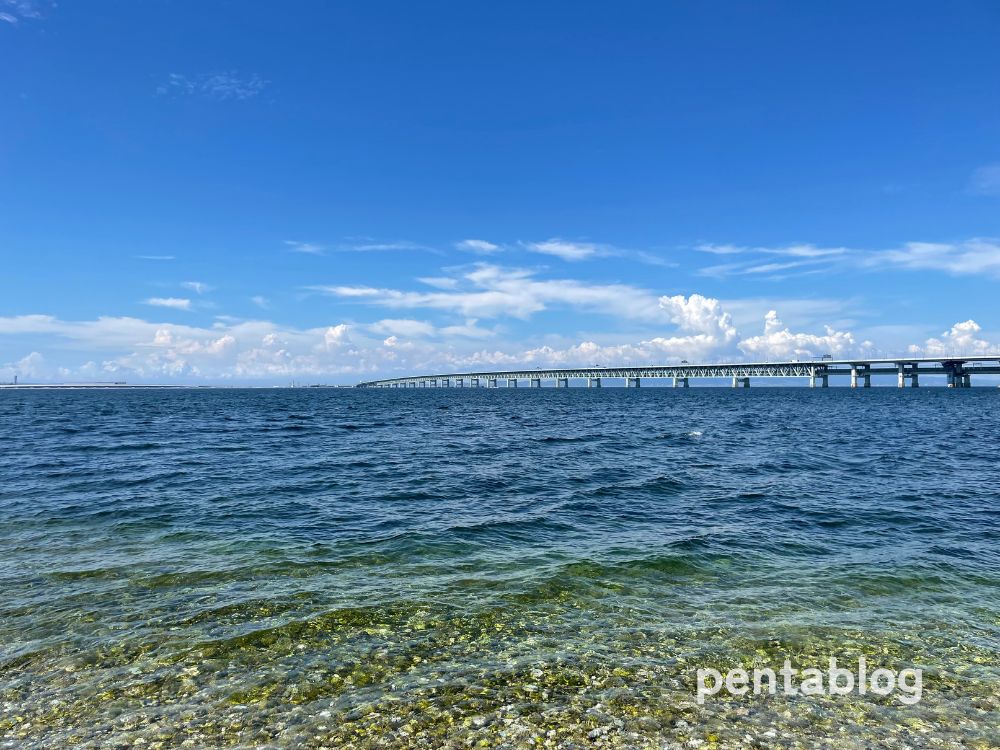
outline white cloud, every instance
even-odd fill
[[[420,283],[436,288],[449,290],[457,288],[458,284],[458,280],[454,278],[444,277],[421,277],[417,279]]]
[[[716,255],[731,256],[749,256],[749,259],[709,266],[699,269],[698,273],[703,276],[720,277],[747,275],[767,276],[772,279],[782,278],[786,275],[773,276],[794,269],[807,268],[806,274],[832,268],[836,264],[859,252],[842,247],[821,247],[811,244],[794,244],[785,246],[759,247],[703,244],[696,247],[700,251]],[[780,261],[768,260],[768,256],[777,256],[793,259]]]
[[[191,299],[168,297],[167,298],[159,297],[147,298],[144,303],[151,306],[170,308],[187,311],[191,309]]]
[[[176,259],[175,256],[169,255],[139,255],[135,258],[146,260],[159,261],[171,261]]]
[[[774,247],[757,247],[730,245],[700,245],[697,249],[707,253],[726,256],[742,256],[735,261],[708,266],[698,270],[699,275],[721,278],[732,276],[751,276],[776,280],[792,275],[814,274],[839,269],[880,269],[897,268],[911,270],[935,270],[957,275],[985,274],[1000,277],[1000,240],[992,238],[971,238],[966,240],[948,243],[908,242],[898,248],[887,250],[867,250],[842,247],[822,247],[810,244],[798,244]],[[781,256],[789,260],[769,260],[767,256]]]
[[[499,245],[480,239],[465,239],[455,244],[456,249],[482,254],[488,254],[496,252],[501,249]]]
[[[394,251],[404,251],[408,250],[419,251],[430,251],[431,249],[426,246],[406,240],[386,241],[373,240],[369,238],[358,238],[351,242],[338,246],[338,250],[344,252],[371,252]]]
[[[375,334],[382,335],[389,334],[393,340],[437,337],[445,339],[464,338],[484,339],[496,335],[494,330],[479,327],[477,319],[468,319],[463,324],[438,327],[427,321],[410,319],[384,319],[368,325],[368,330]]]
[[[464,324],[456,325],[444,326],[438,329],[438,333],[442,336],[448,338],[458,337],[460,338],[483,339],[492,337],[496,335],[496,330],[483,328],[477,325],[478,320],[474,318],[465,320]]]
[[[249,299],[258,307],[262,309],[268,309],[270,305],[270,301],[265,297],[261,295],[255,295]]]
[[[379,334],[390,334],[396,336],[411,337],[432,336],[435,332],[435,326],[425,321],[409,319],[384,319],[370,325],[370,330]]]
[[[728,244],[703,244],[696,247],[698,251],[720,255],[732,255],[751,254],[774,255],[807,258],[827,257],[844,255],[853,251],[843,247],[821,247],[806,243],[781,246],[765,247],[743,246]]]
[[[242,75],[237,71],[226,71],[192,76],[176,73],[169,74],[166,81],[156,89],[159,95],[176,95],[197,96],[217,100],[248,100],[258,95],[269,83],[256,74]]]
[[[956,275],[984,275],[1000,276],[1000,241],[990,238],[974,238],[962,242],[954,243],[939,243],[911,242],[896,250],[884,251],[872,254],[866,261],[869,266],[893,266],[913,270],[939,270]]]
[[[543,242],[524,243],[523,247],[532,252],[555,256],[567,261],[577,261],[587,259],[602,252],[600,246],[590,243],[569,242],[558,238],[553,238]]]
[[[30,19],[37,19],[42,17],[41,4],[38,0],[0,0],[0,21],[6,22],[14,25],[18,24],[21,20]]]
[[[987,196],[1000,196],[1000,163],[992,163],[979,168],[974,171],[969,182],[968,191],[973,194]]]
[[[481,263],[457,278],[458,288],[451,290],[429,291],[408,291],[365,287],[319,286],[312,289],[334,296],[359,299],[391,309],[426,309],[455,312],[466,318],[485,318],[508,317],[527,319],[536,313],[555,307],[567,307],[637,320],[662,321],[668,319],[664,311],[660,309],[656,297],[646,290],[625,284],[591,284],[574,280],[539,280],[533,271]]]
[[[4,351],[14,351],[23,340],[25,356],[0,366],[0,379],[10,380],[15,372],[34,379],[123,379],[132,382],[285,382],[292,378],[310,378],[317,382],[349,381],[381,374],[462,371],[510,366],[649,364],[676,362],[684,358],[693,362],[769,359],[806,358],[829,353],[839,357],[865,353],[873,347],[868,341],[857,344],[853,333],[828,327],[823,334],[794,332],[782,323],[773,309],[765,317],[763,334],[741,339],[722,303],[712,298],[692,295],[663,297],[660,313],[678,329],[659,335],[633,338],[627,343],[583,337],[571,341],[554,336],[543,337],[544,344],[527,346],[499,340],[488,348],[475,341],[498,335],[496,330],[481,328],[475,318],[444,328],[416,319],[388,318],[369,325],[340,323],[305,329],[293,328],[262,320],[218,320],[207,328],[122,317],[68,322],[45,314],[0,318],[0,340]],[[990,343],[974,321],[967,321],[911,350],[934,356],[959,351],[966,353],[995,353],[999,347]]]
[[[215,288],[200,281],[185,281],[180,285],[185,288],[193,291],[200,295],[211,291]]]
[[[693,294],[686,298],[681,295],[659,297],[659,306],[668,313],[669,319],[684,331],[706,335],[721,344],[726,344],[732,341],[737,335],[731,315],[723,310],[719,300],[697,294]]]
[[[700,334],[694,336],[672,337],[658,337],[633,344],[603,345],[590,340],[560,348],[547,345],[511,353],[498,350],[493,351],[483,350],[454,359],[454,365],[469,369],[499,367],[607,366],[626,364],[652,364],[678,360],[685,358],[695,361],[717,348],[718,343],[707,336]]]
[[[17,376],[20,382],[24,382],[25,379],[40,378],[45,378],[46,372],[45,361],[43,355],[36,351],[32,351],[27,355],[13,363],[5,364],[2,369],[8,371]]]
[[[310,287],[313,289],[337,296],[350,298],[355,297],[359,297],[363,298],[370,297],[380,297],[385,291],[370,287],[334,286],[336,287]]]
[[[702,252],[719,255],[733,255],[742,254],[748,251],[748,248],[730,244],[709,244],[696,245],[696,249]]]
[[[285,240],[284,243],[290,250],[288,251],[306,254],[319,255],[324,254],[324,247],[316,243]]]
[[[852,333],[837,331],[827,325],[825,335],[792,332],[779,319],[776,311],[770,310],[765,317],[763,335],[750,337],[739,341],[738,348],[744,353],[755,358],[777,359],[806,358],[829,354],[841,356],[856,350],[857,346]]]
[[[348,338],[350,330],[346,324],[340,324],[328,327],[323,334],[323,341],[326,348],[337,347],[348,342]]]
[[[923,345],[911,345],[908,350],[912,354],[919,354],[927,356],[967,355],[978,354],[992,354],[1000,352],[1000,344],[976,337],[983,328],[972,319],[952,325],[950,330],[943,332],[939,338],[928,338]]]

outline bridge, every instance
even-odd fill
[[[673,387],[688,387],[692,378],[729,379],[733,388],[749,388],[751,378],[807,378],[811,387],[828,387],[831,376],[848,379],[851,388],[871,387],[871,377],[879,375],[895,376],[898,387],[919,387],[921,376],[945,376],[948,388],[969,388],[974,374],[1000,375],[1000,354],[929,358],[850,359],[836,360],[828,358],[777,362],[712,364],[691,364],[612,367],[588,367],[472,372],[411,376],[361,382],[355,387],[374,388],[480,387],[496,388],[502,383],[507,387],[517,387],[523,380],[531,387],[542,387],[543,381],[552,381],[557,388],[568,387],[571,380],[585,380],[588,387],[601,387],[605,380],[619,380],[627,387],[639,387],[642,379],[671,379]]]

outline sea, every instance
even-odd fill
[[[397,389],[250,389],[6,390],[0,402],[0,748],[656,748],[923,748],[1000,748],[1000,390],[924,388]],[[895,694],[697,694],[697,671],[826,666],[832,656],[842,665],[921,670],[923,694],[909,706]]]

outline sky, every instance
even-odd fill
[[[993,2],[455,2],[188,0],[0,0],[0,380],[243,384],[348,383],[383,376],[528,366],[771,360],[815,356],[881,356],[1000,352],[1000,4]]]

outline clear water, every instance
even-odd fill
[[[984,748],[1000,746],[1000,390],[690,389],[511,391],[219,390],[0,392],[0,747],[261,747]],[[695,667],[823,665],[831,655],[848,662],[863,654],[875,665],[924,669],[923,700],[911,707],[891,697],[716,696],[700,706],[694,701]]]

